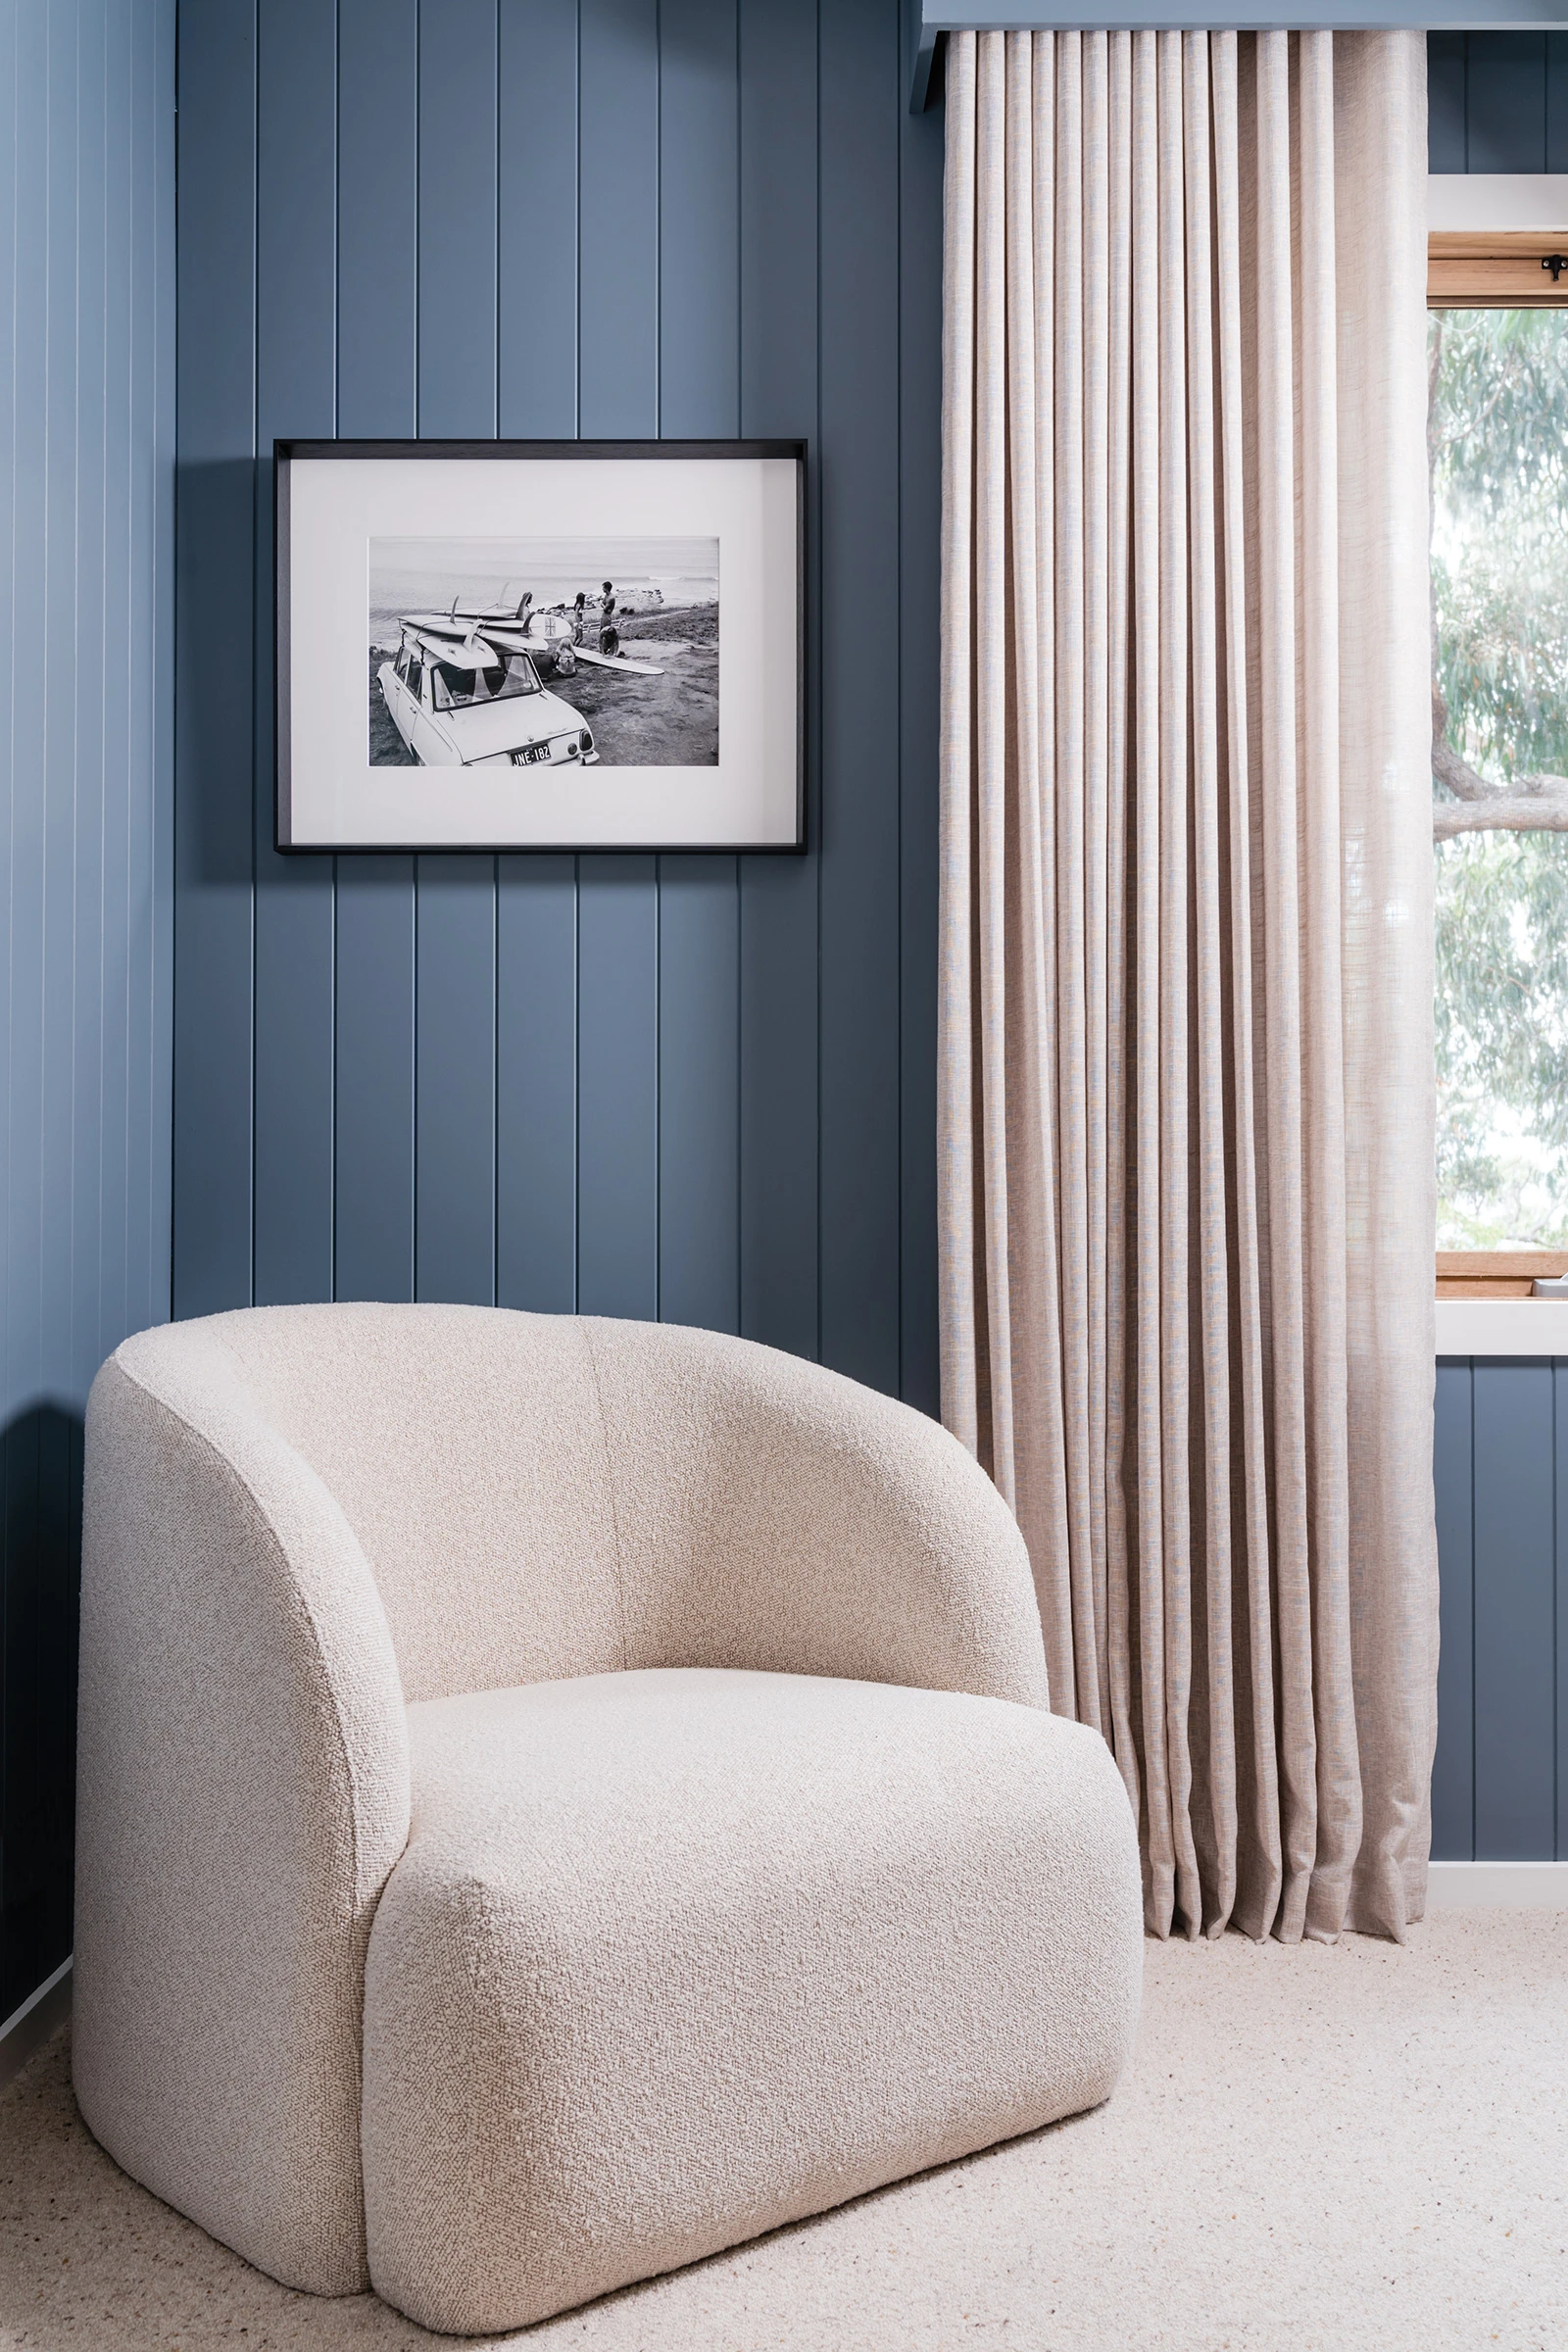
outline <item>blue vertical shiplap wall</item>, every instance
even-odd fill
[[[71,1753],[81,1403],[100,1356],[170,1305],[170,867],[178,875],[177,1302],[184,1313],[254,1298],[443,1296],[671,1316],[751,1332],[935,1404],[933,1000],[941,118],[904,115],[895,0],[182,0],[179,707],[172,706],[174,0],[0,0],[0,631],[13,689],[0,741],[5,886],[0,1698],[0,2020],[69,1948]],[[277,859],[270,848],[270,438],[328,434],[805,433],[812,440],[812,854],[804,859]],[[1435,1850],[1514,1857],[1568,1852],[1568,1363],[1441,1365],[1438,1466],[1445,1620]],[[1431,165],[1438,171],[1568,171],[1568,34],[1431,35]],[[182,789],[172,845],[166,783],[172,727]]]
[[[0,1355],[4,1384],[0,1444],[0,2022],[70,1951],[75,1609],[82,1407],[97,1363],[127,1332],[168,1316],[170,1292],[170,770],[172,683],[174,0],[0,0],[0,648],[7,690],[0,735],[0,898],[4,926],[0,1034]]]
[[[1568,1859],[1568,1359],[1441,1359],[1438,1368],[1435,1463],[1442,1602],[1438,1750],[1433,1781],[1434,1856],[1444,1859]]]
[[[1533,173],[1568,172],[1568,32],[1433,32],[1428,34],[1429,170],[1439,173]]]
[[[1438,1367],[1435,1463],[1442,1600],[1438,1751],[1433,1781],[1433,1852],[1438,1859],[1568,1859],[1568,1361],[1446,1359]],[[1568,33],[1429,33],[1429,165],[1434,172],[1532,173],[1568,172]]]
[[[180,0],[179,516],[173,1294],[175,1313],[320,1298],[444,1298],[694,1321],[799,1350],[936,1409],[934,1035],[941,116],[908,117],[898,0]],[[802,436],[809,442],[809,852],[803,858],[549,856],[278,859],[271,842],[270,445],[275,434],[353,436]]]

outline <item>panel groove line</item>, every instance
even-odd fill
[[[653,1319],[659,1312],[659,886],[652,857],[584,855],[579,860],[577,1261],[579,1308],[584,1311]],[[652,437],[659,425],[659,240],[661,67],[658,0],[579,0],[579,375],[581,430],[588,437]]]
[[[497,859],[492,856],[441,855],[416,858],[416,1296],[486,1305],[495,1301],[496,1190]],[[418,23],[418,431],[425,438],[491,438],[497,432],[499,106],[498,0],[446,0],[438,11],[421,5]]]
[[[858,318],[858,334],[819,338],[818,386],[822,494],[820,586],[822,607],[857,618],[822,634],[820,659],[821,798],[818,861],[819,1320],[824,1362],[893,1394],[900,1388],[900,330],[899,302],[900,116],[874,102],[900,84],[899,24],[889,13],[845,8],[820,17],[818,299],[824,318]]]
[[[662,1318],[734,1332],[739,1327],[739,941],[738,861],[734,857],[665,855],[659,860],[658,1298]],[[740,322],[738,12],[735,0],[662,0],[660,58],[660,259],[659,368],[661,430],[674,438],[732,438],[739,430]]]
[[[256,87],[256,626],[254,1021],[254,1296],[258,1303],[290,1303],[333,1297],[334,953],[334,874],[330,858],[284,858],[273,848],[272,444],[275,438],[329,433],[336,410],[337,274],[338,16],[316,0],[273,0],[259,20]]]
[[[821,598],[820,347],[827,331],[854,339],[858,322],[848,316],[825,319],[819,304],[818,15],[815,0],[741,0],[739,180],[741,255],[741,431],[747,435],[799,437],[808,441],[807,854],[800,859],[740,858],[740,1181],[741,1330],[748,1336],[811,1358],[820,1351],[819,871],[822,831],[819,660],[824,628],[850,630],[858,616],[845,611],[824,624]],[[854,0],[854,14],[863,18],[867,0]]]
[[[496,1280],[498,1304],[534,1310],[573,1312],[577,1295],[577,860],[570,855],[502,857],[498,866],[496,1064]],[[498,274],[499,430],[507,437],[570,439],[577,433],[579,17],[576,0],[501,0],[499,80],[501,206]]]
[[[409,1300],[414,1297],[415,1165],[415,869],[413,858],[344,858],[335,863],[333,1188],[334,1296],[349,1299]],[[418,248],[418,0],[339,0],[336,382],[339,431],[351,438],[409,438],[417,426],[417,270],[408,264]]]

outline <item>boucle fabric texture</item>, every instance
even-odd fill
[[[256,1408],[321,1477],[359,1539],[383,1599],[408,1700],[638,1665],[731,1665],[934,1685],[1043,1704],[1047,1690],[1032,1585],[1015,1524],[990,1483],[928,1418],[822,1368],[744,1340],[679,1327],[470,1308],[338,1305],[240,1311],[205,1325],[251,1387]]]
[[[89,1400],[83,1554],[74,2075],[84,2119],[125,2170],[272,2276],[314,2292],[352,2293],[368,2279],[360,2153],[366,1943],[384,1898],[386,1992],[366,2103],[382,2148],[416,2140],[408,2085],[424,2082],[434,2148],[446,2085],[386,2039],[399,2001],[415,2041],[450,2031],[451,1971],[490,1953],[488,1913],[459,1953],[426,1935],[430,1874],[444,1853],[452,1886],[512,1884],[507,1761],[520,1744],[560,1814],[540,1852],[563,1857],[577,1786],[604,1788],[569,1700],[605,1711],[589,1746],[647,1776],[599,1824],[633,1894],[662,1886],[670,1908],[637,1961],[607,1945],[602,1987],[620,1999],[640,1967],[649,2016],[681,2017],[699,1981],[711,1995],[703,2033],[746,2034],[724,2004],[748,1980],[721,1900],[707,1931],[676,1864],[706,1822],[720,1888],[770,1870],[769,1830],[822,1802],[837,1755],[847,1815],[874,1848],[865,1785],[905,1783],[882,1831],[952,1845],[944,1900],[968,1887],[942,1974],[926,1935],[897,1998],[909,2018],[955,1983],[978,2002],[992,1943],[1021,1972],[1031,1931],[1093,1910],[1085,1935],[1116,1934],[1096,1874],[1129,1872],[1125,1803],[1100,1843],[1072,1827],[1107,1762],[1098,1745],[1062,1746],[1052,1722],[1029,1563],[1012,1518],[964,1449],[927,1419],[828,1372],[744,1342],[693,1331],[453,1307],[342,1306],[251,1310],[139,1335],[105,1365]],[[575,2278],[674,2259],[843,2194],[822,2152],[731,2197],[703,2202],[701,2140],[746,2108],[747,2083],[694,2061],[690,2083],[653,2047],[627,2097],[671,2103],[645,2193],[670,2182],[671,2211],[598,2209]],[[1064,2110],[1051,2099],[1103,2095],[1115,2061],[1068,2034],[1048,2088],[1044,2050],[949,2082],[940,2118],[897,2088],[880,2158],[869,2144],[896,2035],[874,2000],[880,2028],[858,2126],[833,2086],[846,2174],[858,2185]],[[774,2014],[800,2050],[755,2049],[785,2081],[804,2048],[846,2054],[854,1994],[827,1971],[844,1902],[863,1942],[878,1871],[852,1838],[798,1981],[811,2001]],[[638,1690],[672,1687],[652,1669],[719,1669],[695,1684],[788,1689],[789,1708],[825,1710],[819,1739],[785,1709],[771,1743],[751,1741],[715,1702],[704,1804],[685,1818],[689,1741]],[[553,2012],[562,2073],[551,2094],[536,2051],[492,2045],[490,2093],[469,2069],[471,2129],[498,2180],[510,2162],[499,2085],[532,2063],[541,2115],[574,2093],[568,2060],[595,2021],[561,1998]],[[421,1752],[446,1754],[425,1714],[496,1707],[507,1736],[452,1735],[471,1786],[430,1764],[421,1804],[469,1830],[411,1838],[410,1704]],[[1032,1803],[1055,1822],[1060,1866],[1025,1901],[978,1864],[1008,1803],[1027,1851]],[[389,2291],[456,2311],[442,2249],[462,2238],[463,2215],[426,2213],[429,2278],[385,2272]],[[567,1855],[551,1887],[565,1939],[589,1895],[614,1917],[613,1872]],[[522,2036],[528,1991],[496,1982],[471,2016]],[[535,2151],[550,2197],[570,2171],[569,2132]],[[1124,1952],[1103,1983],[1124,2039],[1132,1998]],[[1042,2034],[1061,1952],[1050,1937],[1038,1947]],[[412,1989],[408,1952],[426,1936],[427,1987]],[[661,1976],[652,1956],[684,1952],[690,1982]],[[551,1726],[574,1763],[539,1761]],[[924,1742],[949,1761],[937,1791]],[[382,2164],[376,2194],[406,2193]],[[1006,2001],[1028,2007],[999,1959]]]
[[[348,2293],[365,2283],[358,2134],[362,1957],[376,1898],[406,1840],[409,1818],[408,1735],[396,1662],[374,1583],[341,1511],[317,1476],[247,1401],[222,1348],[198,1324],[127,1343],[96,1379],[87,1411],[78,1722],[74,2075],[84,2120],[125,2170],[275,2278],[319,2292]]]
[[[1129,2056],[1142,1976],[1141,1910],[1134,1827],[1116,1768],[1098,1735],[1043,1712],[966,1695],[786,1675],[670,1670],[597,1677],[424,1703],[410,1709],[415,1829],[378,1908],[366,1975],[364,2159],[371,2281],[383,2297],[430,2328],[467,2332],[514,2328],[1102,2101]]]

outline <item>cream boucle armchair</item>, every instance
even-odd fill
[[[329,2295],[366,2287],[437,2330],[506,2330],[1099,2101],[1116,2081],[1136,2019],[1141,1962],[1139,1868],[1127,1797],[1099,1736],[1051,1715],[1027,1556],[1005,1506],[958,1445],[924,1417],[808,1363],[697,1330],[458,1308],[341,1306],[251,1310],[141,1334],[105,1365],[89,1402],[82,1610],[74,2073],[83,2117],[131,2175],[278,2280]]]

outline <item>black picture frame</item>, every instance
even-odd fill
[[[445,854],[640,854],[798,856],[807,849],[807,483],[808,445],[805,439],[658,440],[356,440],[280,437],[273,442],[274,846],[280,855],[300,857]],[[634,461],[781,461],[794,465],[794,825],[788,839],[499,839],[495,838],[295,839],[293,820],[294,787],[292,602],[294,468],[315,460],[422,463],[523,460],[582,464]]]

